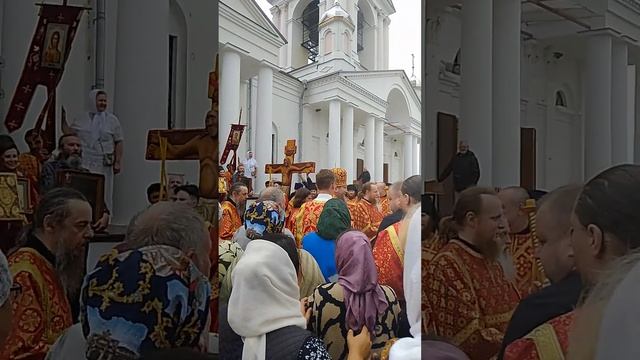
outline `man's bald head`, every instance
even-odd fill
[[[279,188],[273,187],[268,187],[263,190],[260,194],[258,201],[272,201],[278,204],[282,209],[286,209],[286,206],[284,194]]]
[[[503,202],[503,203],[508,202],[513,205],[519,207],[523,206],[527,199],[531,199],[527,190],[521,187],[516,186],[512,186],[501,189],[498,195]]]
[[[559,235],[569,230],[570,224],[570,219],[576,199],[582,190],[582,186],[578,185],[567,185],[556,189],[544,196],[539,202],[537,208],[537,219],[548,216],[553,223],[553,230]]]
[[[528,192],[524,188],[513,186],[499,190],[498,197],[502,201],[505,216],[509,224],[510,230],[514,233],[518,233],[526,229],[528,225],[528,216],[522,208],[527,200],[530,198]]]
[[[568,275],[574,267],[573,251],[570,238],[570,219],[575,202],[582,190],[582,186],[576,185],[568,185],[559,188],[547,194],[540,200],[536,216],[536,234],[539,241],[540,245],[536,252],[536,256],[541,260],[547,277],[553,282],[558,282]]]

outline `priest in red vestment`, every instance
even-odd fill
[[[510,232],[508,240],[506,244],[508,253],[512,259],[515,271],[515,281],[520,294],[523,298],[535,292],[541,288],[548,282],[540,263],[535,257],[536,247],[534,230],[530,222],[530,218],[525,208],[526,203],[530,198],[528,192],[524,189],[520,187],[508,187],[500,190],[498,196],[502,202],[504,214],[509,224]]]
[[[384,217],[378,208],[378,191],[377,186],[373,183],[367,183],[363,185],[361,192],[362,195],[356,207],[353,220],[353,224],[354,228],[366,234],[370,241],[376,237],[378,228]]]
[[[222,216],[219,227],[219,237],[223,240],[231,240],[236,231],[242,226],[242,219],[238,210],[244,208],[248,194],[248,189],[246,185],[242,183],[236,183],[230,188],[228,199],[222,203]]]
[[[403,277],[404,267],[404,250],[405,244],[401,242],[402,237],[398,236],[403,225],[403,221],[399,221],[388,226],[377,235],[373,250],[374,261],[377,269],[379,284],[390,286],[396,293],[399,300],[404,301]],[[413,211],[417,211],[417,207],[421,201],[422,179],[418,176],[412,176],[399,184],[401,196],[394,202],[398,207],[398,211],[408,216]]]
[[[378,189],[379,199],[378,203],[380,212],[383,214],[383,217],[388,215],[392,213],[390,206],[388,194],[389,189],[387,184],[383,182],[376,183]]]
[[[509,320],[519,300],[518,293],[513,283],[507,280],[497,258],[500,250],[496,238],[499,224],[503,216],[501,203],[493,190],[482,188],[469,188],[461,193],[454,209],[453,216],[446,221],[445,227],[453,227],[457,235],[444,246],[427,266],[423,292],[427,297],[424,303],[426,329],[433,335],[444,337],[460,348],[473,360],[488,360],[497,355]]]
[[[559,354],[558,349],[565,357],[569,352],[574,359],[588,359],[595,358],[595,344],[598,339],[599,326],[592,326],[601,322],[603,302],[609,300],[598,287],[599,282],[605,287],[612,287],[607,282],[612,280],[606,277],[620,258],[638,251],[640,247],[640,239],[637,235],[640,231],[640,214],[637,210],[640,194],[636,191],[640,186],[640,165],[619,165],[606,170],[596,176],[585,185],[574,206],[570,221],[570,235],[576,266],[587,288],[591,289],[588,297],[580,309],[555,318],[537,328],[524,338],[511,343],[506,349],[504,360],[537,359],[543,360],[547,354]],[[554,352],[548,353],[550,344],[555,347]],[[625,276],[618,276],[621,280]]]
[[[304,235],[317,230],[317,223],[326,202],[335,196],[336,190],[336,177],[333,171],[326,169],[321,169],[316,176],[316,183],[318,191],[317,197],[311,201],[304,203],[300,208],[295,218],[295,229],[294,234],[297,246],[301,248],[301,242]]]
[[[78,298],[84,272],[85,247],[87,242],[93,235],[91,226],[92,210],[90,205],[81,193],[68,188],[59,188],[51,191],[42,198],[35,214],[33,227],[19,243],[19,247],[9,255],[9,262],[14,284],[19,290],[16,297],[12,300],[13,322],[9,336],[0,354],[0,359],[44,359],[50,347],[64,330],[73,324],[71,305],[68,300]]]

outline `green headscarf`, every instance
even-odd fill
[[[332,240],[336,240],[339,234],[351,228],[351,219],[349,210],[345,202],[340,199],[334,198],[326,202],[319,218],[317,226],[317,231],[318,235],[325,239]]]

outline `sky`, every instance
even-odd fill
[[[390,17],[391,22],[389,26],[389,69],[403,69],[410,78],[412,74],[412,61],[411,54],[415,54],[415,75],[419,82],[421,79],[421,44],[422,40],[421,27],[421,7],[420,0],[395,0],[393,3],[396,10]],[[270,20],[272,16],[269,10],[271,7],[267,0],[256,0]]]

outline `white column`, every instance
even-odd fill
[[[390,20],[391,19],[388,18],[384,19],[383,36],[383,44],[384,42],[383,51],[383,69],[388,71],[389,67],[389,28]]]
[[[329,104],[329,127],[328,148],[329,160],[328,164],[330,168],[340,167],[340,154],[341,138],[340,134],[341,126],[341,105],[339,100],[331,100]]]
[[[302,161],[306,161],[314,157],[313,153],[312,144],[312,134],[314,134],[313,125],[313,116],[314,112],[310,104],[303,104],[303,122],[302,139],[300,139],[301,144],[299,146],[301,153],[301,157]]]
[[[364,168],[368,170],[371,176],[371,180],[375,179],[375,169],[374,165],[375,161],[375,150],[374,152],[375,144],[375,118],[373,114],[369,114],[366,121],[365,128],[365,151]]]
[[[266,164],[271,162],[272,148],[271,144],[272,124],[273,88],[273,71],[268,65],[264,65],[259,69],[258,80],[258,88],[257,111],[258,117],[255,131],[256,137],[255,141],[256,147],[254,154],[257,163],[256,180],[253,186],[256,192],[262,190],[267,177],[264,172]]]
[[[378,66],[377,70],[384,70],[384,30],[383,32],[384,24],[384,20],[383,15],[379,12],[377,25],[376,30],[378,34],[377,41],[378,39],[378,51],[377,56],[378,62]]]
[[[481,174],[480,185],[492,186],[492,63],[492,0],[464,0],[462,11],[461,94],[461,114],[459,139],[468,141],[471,149],[478,158]]]
[[[342,118],[341,141],[341,167],[345,168],[347,175],[347,183],[349,184],[355,179],[354,174],[354,121],[354,107],[346,103],[343,110]]]
[[[584,146],[585,156],[585,179],[589,179],[610,166],[611,162],[611,100],[612,40],[609,35],[595,35],[587,39],[587,44],[585,66],[585,142]]]
[[[280,12],[280,20],[281,22],[280,27],[280,31],[287,40],[288,43],[290,40],[288,37],[288,4],[281,5]],[[280,56],[280,63],[282,67],[286,66],[288,59],[288,44],[284,44],[280,49],[279,58]]]
[[[241,58],[239,54],[232,50],[227,50],[222,53],[222,58],[220,70],[219,114],[219,131],[220,139],[225,139],[219,142],[219,154],[223,153],[227,138],[231,129],[231,124],[236,123],[240,109],[240,80]]]
[[[370,70],[379,70],[380,66],[379,62],[378,62],[380,50],[379,47],[380,42],[379,39],[379,31],[378,24],[380,16],[380,14],[376,12],[375,17],[374,30],[373,34],[374,39],[373,43],[374,49],[373,58],[374,62],[373,67],[374,68]]]
[[[414,136],[409,132],[404,134],[403,144],[404,146],[403,156],[404,160],[404,179],[405,179],[413,175],[413,154],[414,156],[413,147],[413,140],[412,140]]]
[[[412,175],[416,175],[420,174],[419,167],[419,162],[418,164],[419,158],[418,140],[417,136],[413,136],[412,139]]]
[[[612,64],[611,101],[611,124],[612,148],[611,152],[612,160],[612,165],[626,163],[631,161],[627,156],[627,146],[628,148],[627,135],[630,130],[628,126],[627,87],[628,71],[627,67],[628,63],[628,51],[627,44],[622,41],[615,41],[612,45]]]
[[[520,184],[520,100],[520,30],[521,4],[520,0],[494,0],[493,22],[493,112],[492,138],[493,172],[493,185],[498,187],[515,186]]]
[[[384,171],[383,172],[384,166],[383,167],[384,159],[384,119],[376,119],[375,132],[375,166],[376,170],[375,171],[376,176],[374,179],[372,175],[372,180],[379,181],[383,181]]]

